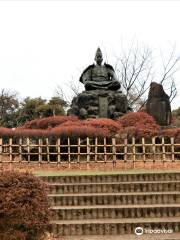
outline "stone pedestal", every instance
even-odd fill
[[[71,107],[68,112],[68,115],[76,115],[83,119],[88,118],[111,118],[113,119],[123,115],[128,112],[127,111],[127,99],[125,95],[120,91],[98,90],[93,90],[89,91],[84,91],[77,96],[77,97],[73,98],[72,102]]]

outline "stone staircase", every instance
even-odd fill
[[[133,234],[137,226],[147,230],[159,229],[172,230],[180,236],[180,173],[155,173],[133,174],[125,174],[99,175],[69,176],[63,176],[43,177],[44,181],[48,182],[49,186],[49,192],[48,196],[50,200],[53,216],[52,225],[53,233],[57,236],[112,236]]]

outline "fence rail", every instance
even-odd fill
[[[24,162],[28,163],[32,162],[45,163],[57,163],[58,165],[62,163],[69,163],[67,164],[86,162],[84,163],[99,162],[111,162],[115,165],[117,161],[129,162],[130,161],[134,162],[141,161],[145,163],[148,161],[157,162],[155,161],[168,162],[180,161],[180,143],[176,143],[174,138],[168,138],[164,137],[160,138],[154,137],[151,139],[146,139],[144,138],[136,140],[135,138],[128,139],[110,138],[82,138],[84,139],[78,138],[77,139],[71,138],[58,138],[54,139],[48,138],[38,138],[40,139],[32,138],[9,138],[0,138],[0,163],[19,163]]]

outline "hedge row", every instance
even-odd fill
[[[130,137],[133,136],[137,138],[145,137],[160,136],[165,136],[170,137],[174,136],[176,139],[180,139],[180,128],[161,130],[160,126],[156,123],[153,117],[144,112],[140,112],[134,113],[131,112],[116,120],[108,119],[104,118],[94,119],[81,120],[76,117],[72,116],[58,116],[39,119],[28,122],[24,125],[14,130],[5,128],[0,128],[0,136],[31,137],[49,137],[53,136],[58,137],[103,137],[124,136],[126,135]]]

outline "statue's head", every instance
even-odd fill
[[[102,65],[101,64],[103,60],[101,49],[98,47],[98,48],[95,55],[95,60],[98,65]]]

